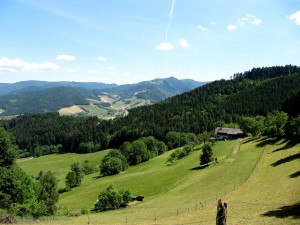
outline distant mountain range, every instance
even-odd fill
[[[123,85],[99,83],[93,82],[57,82],[35,81],[24,81],[12,84],[0,83],[0,116],[8,116],[32,113],[39,113],[60,111],[63,114],[74,114],[79,112],[82,114],[93,115],[104,118],[113,118],[117,116],[127,115],[128,109],[142,105],[146,105],[158,102],[172,96],[187,92],[205,84],[209,82],[199,82],[189,79],[181,80],[172,77],[164,79],[158,79],[132,84]],[[73,112],[67,108],[72,106],[78,109]]]
[[[12,83],[13,84],[7,83],[0,83],[0,96],[6,95],[12,93],[18,93],[34,91],[43,90],[56,87],[79,87],[84,88],[90,90],[97,89],[101,89],[117,87],[119,85],[115,84],[109,84],[94,82],[70,82],[66,81],[58,82],[36,81],[20,81],[22,82]]]

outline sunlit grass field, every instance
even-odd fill
[[[291,224],[299,222],[299,213],[296,217],[293,212],[299,208],[300,198],[300,181],[299,144],[292,145],[288,142],[280,141],[275,142],[268,139],[255,139],[251,140],[236,140],[219,142],[213,147],[214,157],[218,158],[218,162],[204,168],[199,167],[199,157],[201,150],[194,151],[188,156],[170,165],[166,162],[171,151],[149,161],[130,168],[123,173],[114,176],[102,177],[95,173],[85,177],[81,186],[61,195],[58,205],[68,207],[71,211],[80,213],[81,209],[85,207],[91,209],[97,196],[107,185],[112,184],[117,187],[123,187],[131,189],[133,195],[145,195],[144,201],[132,205],[125,209],[98,213],[91,213],[77,217],[56,216],[55,221],[49,220],[43,223],[68,224],[177,224],[214,224],[216,211],[216,199],[221,198],[228,203],[228,224]],[[47,169],[61,171],[60,178],[63,180],[68,168],[54,158],[67,156],[69,165],[72,160],[66,155],[58,155],[56,156],[47,156],[22,162],[20,164],[25,171],[31,174],[37,174],[39,165]],[[52,162],[46,167],[41,163],[47,157],[52,158]],[[74,155],[74,162],[86,155]],[[103,157],[104,153],[95,153],[94,157]],[[63,215],[65,210],[60,210],[59,214]],[[34,160],[42,160],[37,165]],[[281,208],[285,206],[289,208]]]

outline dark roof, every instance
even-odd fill
[[[231,128],[217,127],[215,130],[215,134],[220,134],[235,135],[244,134],[242,130],[239,128]]]

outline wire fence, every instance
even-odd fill
[[[187,225],[200,224],[205,225],[212,224],[216,224],[216,201],[223,198],[233,191],[237,189],[249,179],[260,162],[265,151],[262,152],[255,165],[249,175],[236,184],[231,185],[231,187],[217,193],[214,198],[210,198],[210,200],[203,200],[192,203],[185,203],[178,205],[169,204],[159,205],[130,205],[123,210],[119,210],[109,215],[114,218],[113,222],[101,221],[102,213],[98,213],[99,217],[89,212],[81,213],[82,208],[74,207],[58,207],[63,218],[53,217],[39,222],[47,224],[98,224],[145,224],[143,223],[158,225]],[[260,213],[278,209],[288,206],[291,203],[266,202],[262,202],[240,201],[235,200],[227,202],[229,206],[227,218],[227,225],[263,225],[268,224],[273,225],[284,225],[289,224],[296,225],[300,225],[300,218],[299,216],[293,219],[286,217],[275,219],[271,217],[256,214],[253,218],[248,215],[239,215],[241,212],[247,214],[246,207],[240,207],[245,205],[250,207],[252,211],[256,211],[256,209],[260,209]],[[207,211],[209,215],[198,218],[192,213],[199,213],[200,216],[202,209],[205,216]],[[180,222],[181,218],[190,217],[189,222]],[[29,224],[33,222],[31,222],[26,220],[17,222],[23,224]],[[75,217],[79,217],[84,215],[84,219],[78,220],[71,218]],[[300,193],[300,186],[294,189]],[[115,208],[111,208],[111,210],[115,210]],[[175,222],[168,222],[170,221],[177,221]]]
[[[201,202],[192,204],[172,205],[157,205],[135,206],[130,206],[123,210],[116,211],[116,214],[110,214],[114,219],[112,223],[106,222],[102,223],[101,218],[101,213],[98,213],[99,217],[98,219],[92,214],[87,214],[84,221],[76,222],[76,219],[72,220],[73,215],[69,217],[70,224],[126,224],[143,224],[143,223],[159,225],[173,225],[214,224],[216,223],[216,201],[209,202],[211,203]],[[290,203],[267,202],[259,202],[237,201],[228,201],[229,206],[227,218],[227,225],[235,225],[274,224],[300,224],[300,219],[282,218],[274,219],[261,214],[252,218],[251,217],[244,218],[244,215],[240,215],[240,213],[246,212],[245,207],[240,207],[244,205],[254,207],[255,209],[262,208],[266,211],[265,212],[287,206]],[[187,217],[191,217],[190,222],[179,222],[182,219]],[[59,224],[59,221],[54,218],[52,224]],[[201,218],[197,218],[193,213],[200,213],[196,215],[201,215]],[[67,209],[77,210],[81,210],[78,208],[75,207]],[[175,221],[178,217],[178,222],[167,222],[170,221]],[[48,219],[47,224],[52,223]],[[205,213],[201,214],[202,209]],[[205,215],[207,211],[209,215]],[[169,214],[166,216],[165,212]]]

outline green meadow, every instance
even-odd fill
[[[200,149],[192,152],[187,156],[170,165],[166,162],[172,150],[147,162],[131,167],[125,172],[112,176],[102,177],[97,173],[85,176],[81,186],[73,189],[60,195],[59,203],[60,209],[54,221],[49,219],[42,223],[49,224],[161,224],[214,224],[216,211],[216,199],[220,198],[228,203],[228,224],[296,224],[299,220],[300,189],[299,185],[300,181],[300,145],[287,140],[257,139],[246,139],[217,142],[213,147],[214,157],[218,159],[218,163],[214,163],[207,167],[199,167],[199,161]],[[86,159],[96,164],[100,162],[106,151],[83,155],[70,154],[45,156],[38,158],[19,161],[18,164],[28,173],[36,176],[41,169],[55,171],[59,180],[59,187],[64,187],[64,178],[71,164],[75,162],[82,162]],[[134,202],[124,209],[98,213],[91,213],[78,216],[83,208],[92,209],[93,203],[101,191],[110,184],[119,187],[129,188],[133,195],[145,195],[144,202]]]

